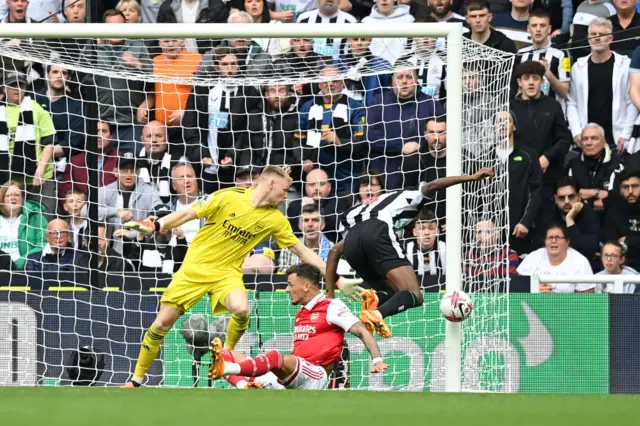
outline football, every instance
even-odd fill
[[[461,322],[470,316],[473,310],[473,303],[470,297],[464,291],[447,291],[441,300],[440,309],[442,316],[449,321],[454,322]]]

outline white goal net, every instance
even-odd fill
[[[142,337],[154,319],[160,298],[202,223],[190,222],[177,231],[142,237],[122,229],[122,222],[179,210],[213,191],[235,185],[250,186],[262,167],[269,164],[286,166],[295,180],[283,209],[303,241],[324,257],[338,238],[339,215],[355,203],[366,202],[382,192],[418,186],[419,182],[445,176],[447,161],[460,161],[463,173],[472,173],[482,167],[494,167],[496,178],[462,187],[460,243],[449,242],[444,192],[426,206],[417,219],[397,229],[425,289],[425,305],[388,319],[394,337],[379,342],[389,369],[383,376],[370,376],[368,355],[357,339],[348,338],[343,360],[332,376],[331,388],[444,391],[445,387],[445,320],[439,316],[440,291],[445,289],[447,252],[460,250],[462,288],[474,298],[475,312],[462,326],[462,388],[475,391],[511,392],[509,347],[507,166],[495,152],[506,140],[497,129],[508,106],[512,56],[464,40],[462,48],[462,139],[446,139],[446,116],[459,106],[449,104],[446,38],[372,39],[359,37],[321,38],[306,33],[296,38],[197,39],[195,45],[169,33],[165,39],[32,38],[0,40],[3,87],[0,102],[0,204],[0,243],[3,281],[0,293],[0,385],[121,385],[133,372]],[[236,349],[252,356],[274,349],[290,352],[295,311],[285,291],[284,269],[300,260],[266,240],[244,261],[245,282],[250,294],[251,325]],[[183,320],[197,314],[208,321],[211,334],[225,332],[224,317],[213,316],[208,300],[203,299],[170,330],[148,376],[147,385],[170,387],[207,387],[206,368],[199,369],[182,334]],[[462,158],[447,156],[447,147],[462,143]],[[339,274],[353,274],[347,264],[341,264]],[[201,47],[198,52],[185,49],[191,44]]]

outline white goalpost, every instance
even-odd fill
[[[134,69],[125,71],[85,61],[83,46],[76,41],[117,38],[150,42],[162,39],[343,39],[356,38],[409,39],[434,38],[432,50],[421,52],[419,46],[413,51],[425,57],[424,73],[433,59],[439,62],[447,97],[439,100],[446,108],[446,168],[435,172],[441,177],[468,174],[481,167],[494,167],[495,180],[455,186],[446,190],[446,209],[440,210],[439,223],[446,223],[445,244],[446,267],[436,272],[438,289],[425,293],[425,305],[393,318],[390,324],[395,337],[381,342],[382,353],[391,367],[384,378],[368,376],[365,350],[349,338],[350,358],[346,360],[350,386],[355,389],[513,392],[507,354],[510,350],[509,339],[508,257],[491,264],[477,265],[473,259],[495,259],[494,254],[508,249],[507,164],[495,156],[495,145],[504,142],[494,129],[497,114],[508,110],[509,87],[513,56],[475,44],[463,37],[462,24],[442,23],[386,24],[382,26],[363,24],[283,24],[279,25],[233,24],[43,24],[33,25],[0,25],[0,57],[63,67],[96,80],[96,75],[154,84],[188,85],[206,90],[221,81],[217,76],[194,73],[190,78],[174,77]],[[150,325],[153,303],[157,303],[162,284],[143,295],[130,295],[124,287],[108,294],[104,289],[90,289],[89,294],[48,291],[49,286],[39,291],[8,286],[0,293],[0,348],[0,385],[66,384],[66,353],[84,341],[94,341],[107,358],[99,385],[119,385],[132,370],[143,331]],[[254,291],[251,298],[252,325],[238,347],[250,356],[274,348],[289,351],[291,342],[288,332],[294,310],[273,284],[273,292]],[[192,386],[191,359],[182,345],[177,324],[150,372],[153,385],[177,387]],[[439,291],[466,290],[474,300],[475,312],[464,323],[451,323],[438,316]],[[328,80],[319,75],[307,76],[287,72],[250,74],[236,80],[236,86],[261,88],[269,84],[317,84]],[[491,220],[496,231],[487,247],[476,245],[476,223]],[[43,325],[44,317],[57,316],[75,321],[68,329],[54,330]],[[363,103],[364,139],[357,145],[369,149],[367,113],[378,105]],[[381,77],[397,71],[393,63],[388,69],[362,70],[362,77]],[[40,350],[19,351],[21,345],[15,343],[16,335],[28,337]],[[384,152],[382,164],[403,163],[402,154]],[[213,323],[211,308],[205,300],[193,313],[203,314]],[[239,156],[254,149],[234,145],[229,149]],[[274,269],[269,280],[261,281],[262,289],[279,279]],[[9,325],[15,316],[17,330],[1,326],[6,315]],[[424,138],[424,117],[418,117],[420,138]],[[248,138],[265,130],[247,127]],[[166,267],[161,278],[157,272],[147,276],[167,281]],[[102,217],[87,217],[89,221],[112,223]],[[365,163],[372,155],[370,151],[357,159]],[[425,141],[419,155],[430,155]],[[211,145],[205,140],[199,140],[205,152]],[[10,277],[23,276],[23,271],[10,271]],[[433,208],[436,213],[443,200],[436,200]],[[353,156],[335,163],[348,165]],[[84,80],[78,79],[79,90],[86,88]],[[57,50],[46,42],[56,38]],[[98,97],[95,108],[106,106]],[[394,170],[405,175],[416,170]],[[386,179],[392,170],[380,170]],[[28,315],[28,324],[19,321]],[[222,168],[214,157],[213,165]],[[425,256],[423,263],[434,261]],[[100,117],[82,117],[97,121]],[[414,238],[408,232],[402,238]],[[83,145],[85,156],[90,148]],[[346,70],[340,78],[348,79]],[[304,183],[297,182],[304,193]],[[356,175],[362,171],[353,166]],[[197,386],[206,386],[202,379]]]

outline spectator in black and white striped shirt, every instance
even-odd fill
[[[356,23],[357,19],[350,14],[339,9],[339,0],[318,0],[318,9],[312,10],[301,14],[298,18],[297,23],[323,24],[336,23],[342,24],[345,23]],[[346,39],[342,38],[325,39],[317,38],[314,41],[314,50],[317,54],[331,56],[336,60],[345,50]]]
[[[414,269],[418,275],[444,275],[446,262],[446,247],[445,242],[439,240],[440,227],[436,216],[433,211],[423,208],[418,215],[416,223],[412,230],[412,234],[415,238],[408,241],[405,245],[406,254]]]
[[[532,45],[519,50],[520,58],[520,62],[533,61],[538,61],[545,66],[545,72],[541,89],[544,94],[551,97],[555,97],[562,107],[563,111],[566,115],[566,107],[565,100],[568,96],[571,65],[571,61],[567,53],[551,46],[550,34],[552,30],[550,14],[543,10],[534,10],[529,17],[527,30],[531,36],[532,41]]]

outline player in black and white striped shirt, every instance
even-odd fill
[[[371,332],[375,331],[384,338],[390,337],[391,333],[383,318],[423,305],[423,300],[418,281],[411,263],[407,258],[394,231],[394,224],[403,219],[411,219],[416,216],[423,204],[430,200],[436,192],[457,184],[474,181],[479,181],[493,176],[493,169],[482,169],[473,175],[446,177],[422,183],[419,190],[406,190],[390,192],[382,195],[375,201],[354,206],[345,213],[341,224],[348,230],[346,237],[332,248],[327,259],[326,278],[328,296],[333,297],[338,261],[343,256],[350,265],[372,289],[366,290],[352,287],[349,294],[341,287],[346,296],[361,292],[362,308],[360,319]]]
[[[568,95],[571,65],[571,61],[567,53],[551,46],[550,34],[552,30],[550,14],[543,10],[537,9],[532,11],[529,17],[527,30],[531,36],[533,45],[518,50],[520,57],[520,62],[533,61],[541,61],[547,70],[541,89],[544,94],[555,98],[561,104],[563,111],[566,115],[566,108],[565,101]]]
[[[339,0],[318,0],[318,9],[302,13],[297,19],[297,23],[322,24],[329,24],[336,23],[340,24],[349,23],[356,23],[357,19],[350,14],[339,9]],[[320,55],[330,56],[337,60],[341,54],[346,53],[345,46],[346,42],[346,38],[336,38],[330,39],[314,38],[314,52]]]

